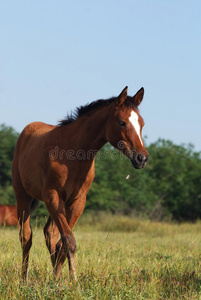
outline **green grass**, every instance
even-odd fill
[[[20,276],[21,262],[21,250],[18,235],[18,229],[0,227],[0,299],[103,299],[201,299],[201,223],[176,225],[131,219],[124,217],[114,217],[108,216],[90,217],[85,215],[78,223],[74,231],[77,242],[77,248],[76,261],[78,280],[76,284],[69,281],[67,262],[64,266],[61,279],[55,283],[52,273],[52,269],[48,252],[45,245],[42,228],[34,228],[33,244],[30,257],[29,274],[28,284],[23,283]]]

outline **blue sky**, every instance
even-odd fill
[[[169,139],[178,144],[194,144],[196,151],[201,151],[201,98],[200,94],[201,78],[201,2],[193,0],[189,1],[170,0],[166,1],[152,0],[132,0],[116,1],[112,0],[74,1],[61,0],[55,1],[49,0],[21,1],[0,1],[0,122],[13,127],[19,132],[29,123],[33,121],[43,121],[51,124],[55,124],[74,108],[100,98],[108,98],[119,94],[124,87],[128,84],[128,94],[132,95],[143,86],[145,90],[145,96],[140,108],[141,113],[146,123],[142,134],[148,136],[147,143],[155,142],[159,138]]]

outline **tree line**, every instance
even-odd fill
[[[108,211],[112,213],[124,214],[158,220],[194,221],[201,218],[201,152],[195,152],[192,145],[176,145],[168,140],[159,139],[157,142],[151,144],[147,147],[150,157],[146,167],[139,170],[134,169],[129,160],[121,153],[107,144],[101,149],[96,158],[96,173],[94,181],[87,196],[85,210],[92,211]],[[13,128],[4,125],[0,125],[0,204],[13,204],[16,202],[12,186],[12,179],[11,168],[14,149],[18,135]],[[38,207],[33,215],[43,216],[48,214],[43,202],[39,202]]]

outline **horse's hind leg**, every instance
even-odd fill
[[[19,235],[23,253],[22,268],[22,276],[24,280],[27,280],[28,268],[29,253],[32,245],[32,231],[30,225],[30,219],[31,207],[32,199],[31,197],[27,195],[27,194],[22,187],[20,191],[15,191],[15,193],[17,201],[17,210],[18,218],[20,226],[20,235]]]
[[[54,220],[53,222],[50,216],[44,228],[44,232],[46,244],[48,249],[50,253],[51,260],[52,262],[53,268],[55,268],[56,260],[56,245],[58,241],[59,232],[58,228],[55,223]]]

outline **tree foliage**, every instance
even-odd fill
[[[8,127],[3,124],[1,125],[0,126],[0,203],[3,204],[15,203],[15,198],[13,190],[11,184],[12,186],[12,178],[11,169],[13,157],[14,150],[18,135],[18,133],[16,133],[12,127]]]
[[[138,170],[134,169],[130,161],[124,155],[107,144],[101,149],[96,158],[96,173],[94,181],[87,196],[86,206],[86,210],[93,211],[107,210],[113,213],[130,214],[147,217],[154,220],[173,219],[180,221],[189,220],[193,221],[201,217],[201,153],[195,153],[192,145],[176,145],[169,141],[160,139],[155,143],[151,144],[147,148],[150,154],[150,158],[145,169]],[[0,204],[11,204],[15,203],[14,193],[12,188],[11,167],[15,145],[18,135],[12,128],[1,124],[0,129]],[[41,201],[36,214],[40,216],[47,214],[46,209]]]
[[[178,146],[169,141],[159,139],[157,142],[152,144],[147,148],[150,154],[150,158],[145,169],[135,170],[128,159],[124,157],[121,153],[107,145],[102,149],[96,160],[96,174],[94,182],[89,192],[86,207],[88,209],[108,209],[113,212],[123,212],[124,214],[133,213],[139,215],[145,215],[152,219],[156,219],[160,220],[166,218],[176,219],[180,221],[185,220],[195,220],[201,217],[201,153],[193,152],[193,145],[186,146],[182,145]],[[130,174],[130,178],[126,180],[127,174]]]

